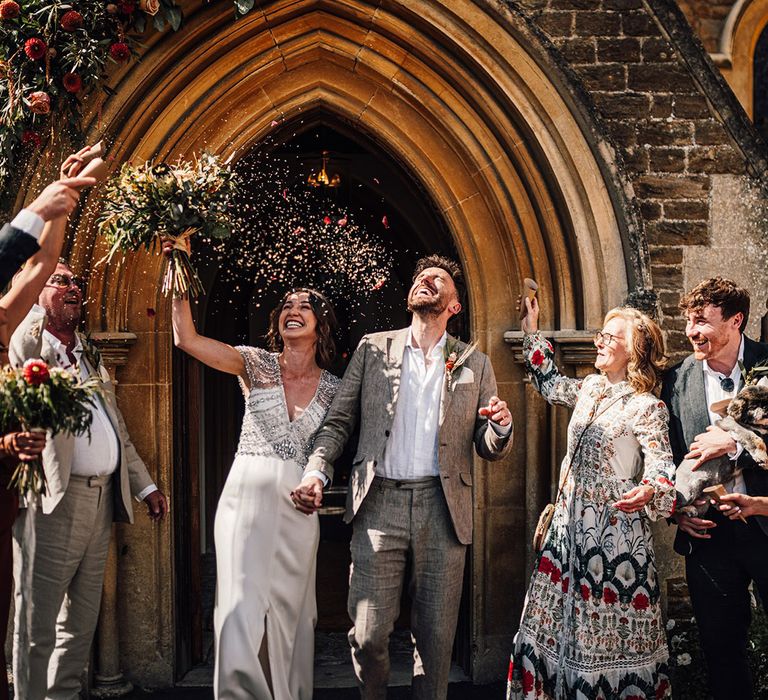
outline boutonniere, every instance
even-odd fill
[[[102,360],[101,354],[97,346],[91,337],[89,332],[86,336],[81,336],[82,350],[82,355],[88,362],[94,371],[99,371]]]
[[[451,391],[460,372],[466,361],[475,350],[477,346],[477,342],[472,342],[465,347],[461,353],[458,352],[459,341],[455,339],[448,339],[444,348],[445,365],[445,369],[447,385],[448,390]]]

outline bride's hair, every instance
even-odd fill
[[[334,336],[338,328],[338,324],[334,310],[328,299],[321,293],[316,290],[308,288],[295,288],[286,292],[279,302],[270,313],[267,341],[270,350],[274,352],[282,352],[284,345],[279,329],[279,317],[285,303],[291,295],[303,293],[308,294],[310,304],[317,321],[317,328],[316,363],[323,369],[330,369],[337,353]]]

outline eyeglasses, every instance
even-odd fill
[[[74,276],[59,273],[51,275],[48,281],[48,285],[56,287],[60,289],[66,289],[73,286],[83,290],[85,286],[84,280]]]
[[[731,377],[722,377],[720,380],[720,384],[721,388],[724,392],[729,393],[733,391],[735,387],[735,383]]]
[[[597,331],[594,336],[593,341],[596,346],[601,344],[607,346],[611,345],[613,340],[622,340],[624,336],[620,336],[613,334],[609,333],[605,333],[601,331]]]

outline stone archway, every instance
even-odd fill
[[[114,81],[115,96],[104,103],[100,119],[115,142],[112,153],[117,161],[187,156],[205,144],[210,150],[232,156],[263,139],[278,122],[320,108],[373,140],[417,178],[445,221],[468,275],[473,335],[494,362],[501,394],[514,406],[517,425],[525,425],[525,396],[521,371],[504,343],[503,332],[517,325],[514,304],[523,276],[539,280],[546,327],[559,330],[596,328],[606,309],[623,301],[629,290],[648,284],[645,251],[632,248],[627,233],[633,226],[621,184],[612,178],[612,154],[592,143],[590,118],[575,107],[555,66],[546,66],[546,53],[502,5],[492,2],[443,3],[429,0],[382,5],[355,0],[344,3],[277,0],[232,25],[228,7],[213,6],[189,15],[185,31],[149,46],[140,64]],[[158,295],[161,260],[136,255],[121,265],[93,271],[91,327],[131,331],[139,337],[128,366],[121,370],[120,397],[139,448],[167,487],[184,477],[173,469],[171,350],[168,301]],[[473,562],[474,592],[472,602],[475,679],[498,676],[515,626],[527,574],[521,552],[526,525],[523,435],[520,450],[504,465],[477,469],[476,506],[477,537]],[[174,665],[174,549],[183,545],[181,532],[148,532],[141,526],[120,533],[126,551],[120,562],[123,579],[143,583],[127,586],[121,614],[124,664],[157,685],[171,681]],[[73,246],[74,263],[91,268],[105,249],[84,226]],[[161,429],[146,431],[148,417]],[[142,619],[152,620],[151,635]]]

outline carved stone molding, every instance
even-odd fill
[[[110,369],[117,367],[126,365],[128,361],[128,356],[130,349],[135,343],[137,339],[136,334],[130,332],[110,331],[102,331],[89,334],[90,339],[96,346],[101,354],[104,365]]]

